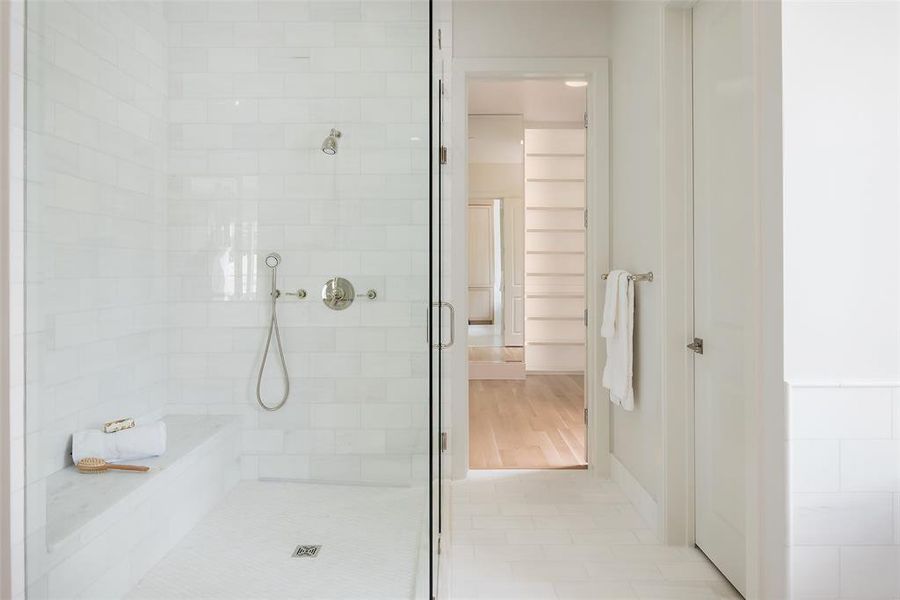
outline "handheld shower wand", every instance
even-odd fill
[[[272,270],[271,289],[270,293],[272,305],[271,316],[262,360],[259,371],[256,389],[257,401],[264,410],[275,411],[283,407],[289,397],[290,389],[290,381],[277,321],[277,300],[280,294],[277,288],[277,268],[281,261],[280,254],[272,253],[265,258],[265,264]],[[263,401],[261,391],[262,378],[273,336],[273,331],[281,364],[284,380],[284,390],[282,398],[277,404],[270,406]]]

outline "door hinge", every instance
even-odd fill
[[[686,347],[691,350],[697,354],[704,354],[704,344],[703,339],[695,337],[692,343],[688,344]]]
[[[584,112],[583,119],[583,123],[585,130],[586,128],[587,130],[589,121],[588,120],[588,113],[586,112]]]
[[[440,164],[447,164],[448,160],[448,150],[446,146],[442,145],[440,148],[439,156],[440,160]]]
[[[437,30],[437,36],[438,48],[442,50],[442,31],[439,27]]]
[[[586,407],[584,410],[584,424],[587,425],[588,423],[588,410]]]
[[[588,310],[589,309],[585,308],[583,314],[583,318],[584,326],[587,327],[588,325]]]
[[[588,210],[584,209],[583,213],[584,229],[586,230],[588,227]]]
[[[441,432],[440,437],[440,451],[445,453],[448,449],[449,443],[449,436],[447,432]]]

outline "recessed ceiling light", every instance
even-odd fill
[[[588,81],[578,80],[573,80],[571,81],[566,81],[565,84],[567,86],[576,88],[585,87],[588,85]]]

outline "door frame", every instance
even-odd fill
[[[10,356],[10,350],[21,353],[21,348],[13,348],[13,320],[24,316],[11,300],[16,288],[14,281],[14,261],[22,261],[22,252],[13,252],[14,232],[22,228],[22,223],[12,223],[13,217],[21,213],[23,188],[13,183],[23,177],[21,161],[13,161],[12,144],[23,142],[22,131],[24,101],[14,101],[12,93],[24,93],[24,88],[13,84],[13,77],[21,78],[24,65],[24,2],[0,2],[0,246],[3,259],[0,263],[0,366],[0,598],[20,597],[24,592],[24,536],[26,530],[24,508],[24,414],[21,404],[21,387],[14,392],[13,386],[22,384],[11,380],[13,366],[22,361]]]
[[[452,264],[466,264],[468,237],[466,213],[468,204],[468,82],[475,79],[584,78],[590,82],[587,91],[588,128],[587,133],[587,185],[586,206],[588,217],[586,240],[588,261],[585,288],[589,320],[586,336],[586,365],[603,363],[606,347],[600,343],[599,318],[602,313],[599,275],[609,269],[610,154],[609,83],[609,59],[570,57],[571,58],[455,58],[452,63],[450,164],[452,172],[451,189],[450,226],[453,233],[450,251]],[[465,479],[469,465],[467,329],[459,319],[456,326],[457,343],[452,352],[451,445],[452,479]],[[605,398],[601,398],[599,369],[585,370],[585,395],[589,416],[586,433],[590,441],[588,463],[589,469],[595,476],[608,477],[610,472],[609,437],[609,408]],[[457,312],[468,315],[466,270],[454,269],[451,280],[452,297],[458,299]]]
[[[753,166],[757,268],[747,276],[755,280],[757,380],[754,405],[747,407],[746,437],[747,531],[746,549],[748,598],[785,598],[789,596],[788,501],[787,409],[783,362],[783,240],[781,77],[781,8],[779,3],[743,2],[742,36],[753,93]],[[668,544],[693,545],[695,540],[694,463],[694,416],[693,357],[683,346],[693,337],[693,236],[692,9],[699,0],[669,0],[663,11],[662,105],[663,257],[663,403],[663,483],[658,501],[659,535]]]

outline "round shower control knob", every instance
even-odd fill
[[[322,290],[322,299],[324,304],[329,308],[333,310],[343,310],[349,307],[353,302],[355,298],[355,291],[353,285],[346,279],[340,277],[336,277],[326,282]]]

